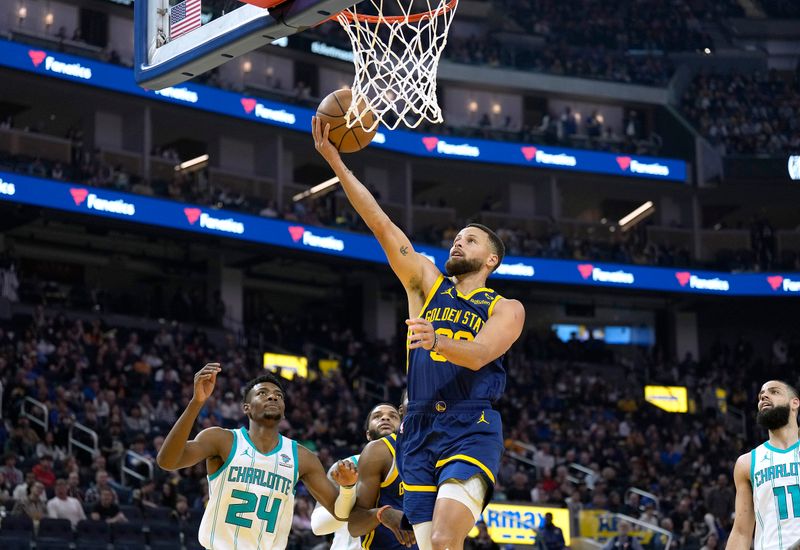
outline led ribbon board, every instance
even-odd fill
[[[258,123],[310,133],[312,109],[251,97],[197,84],[184,84],[155,91],[142,89],[137,84],[131,69],[70,55],[38,49],[0,39],[0,66],[7,67],[149,99],[169,103]],[[592,173],[623,177],[685,183],[687,179],[687,164],[683,161],[664,158],[627,155],[517,143],[428,135],[402,130],[378,131],[370,147],[421,157],[447,159],[574,172]]]
[[[387,265],[386,257],[374,236],[288,222],[202,206],[60,182],[0,171],[0,202],[21,203],[86,215],[257,243],[266,245]],[[775,297],[800,296],[800,273],[773,274],[741,274],[564,260],[508,256],[492,278],[566,285],[732,296],[754,296]],[[448,250],[426,245],[414,245],[415,249],[442,269],[448,257]]]

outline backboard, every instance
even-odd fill
[[[136,0],[135,5],[135,79],[140,86],[151,89],[162,89],[179,83],[210,70],[232,59],[284,37],[301,32],[328,19],[360,0],[251,0],[204,24],[200,23],[206,15],[201,13],[202,0]]]

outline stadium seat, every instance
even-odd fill
[[[81,520],[76,527],[76,546],[82,550],[104,550],[108,547],[110,538],[110,525],[104,521],[86,520]]]
[[[143,514],[141,510],[138,506],[130,505],[120,505],[120,511],[124,514],[128,521],[132,521],[141,522],[143,519]]]
[[[184,545],[187,550],[203,550],[203,546],[199,544],[198,536],[199,528],[199,524],[197,525],[187,525],[183,526],[182,530]]]
[[[147,523],[149,530],[149,542],[150,550],[172,550],[180,547],[181,543],[181,534],[179,526],[176,523],[164,521]]]
[[[66,519],[59,519],[46,517],[41,519],[36,539],[36,546],[37,550],[61,550],[72,543],[74,539],[71,522]]]
[[[0,530],[0,544],[4,550],[29,550],[33,536],[33,524],[30,518],[26,515],[10,515],[2,519],[2,527]]]
[[[111,529],[112,540],[115,550],[140,550],[146,546],[146,538],[143,529],[143,524],[139,521],[130,521],[128,522],[114,524]]]
[[[146,523],[148,523],[147,520],[159,522],[167,521],[170,519],[172,510],[171,508],[162,506],[158,506],[156,507],[144,507],[144,513],[143,515]]]

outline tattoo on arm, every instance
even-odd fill
[[[408,247],[406,246],[401,246],[400,249],[400,251],[403,256],[407,256],[408,254]]]

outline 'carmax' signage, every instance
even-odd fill
[[[488,532],[494,542],[501,544],[532,545],[536,543],[536,532],[544,526],[546,513],[553,513],[553,523],[562,530],[565,544],[569,546],[571,541],[569,509],[494,503],[488,505],[481,515],[481,520],[486,523]],[[468,535],[475,538],[478,534],[478,529],[474,528]]]

